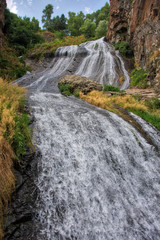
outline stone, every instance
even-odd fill
[[[84,94],[88,94],[86,93],[93,91],[91,90],[95,90],[102,91],[103,88],[101,84],[97,83],[97,82],[85,77],[80,76],[76,75],[65,75],[65,76],[61,78],[58,84],[58,88],[59,87],[64,84],[64,85],[69,83],[70,87],[72,93],[77,89],[83,93]]]

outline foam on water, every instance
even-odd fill
[[[38,93],[33,95],[31,99],[34,103],[33,109],[36,122],[34,133],[37,145],[42,154],[41,160],[38,164],[39,173],[37,184],[40,191],[37,201],[37,222],[41,227],[38,235],[38,239],[56,240],[61,239],[94,240],[125,240],[160,239],[160,207],[159,203],[160,191],[160,166],[159,155],[153,146],[149,145],[143,137],[130,125],[114,114],[99,109],[81,101],[55,94]],[[147,130],[151,137],[157,139],[155,143],[160,147],[160,134],[147,124]]]

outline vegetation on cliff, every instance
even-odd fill
[[[30,130],[28,126],[29,120],[28,114],[24,112],[25,103],[25,99],[24,95],[26,91],[22,88],[20,88],[15,85],[8,85],[8,83],[0,78],[0,239],[2,239],[3,231],[2,232],[3,226],[3,215],[7,210],[9,200],[10,202],[11,193],[13,192],[15,184],[15,178],[13,172],[13,167],[14,163],[18,161],[20,164],[20,157],[26,153],[26,146],[31,146]]]

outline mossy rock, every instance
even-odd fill
[[[102,85],[88,78],[76,75],[65,75],[65,76],[61,78],[58,84],[59,89],[61,85],[70,85],[70,89],[71,93],[75,92],[77,89],[83,93],[83,94],[87,94],[87,93],[92,91],[95,90],[102,91],[103,88]]]

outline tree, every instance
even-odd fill
[[[53,5],[49,4],[48,4],[43,11],[42,19],[42,23],[44,23],[43,28],[45,28],[46,30],[50,30],[49,29],[51,25],[51,17],[53,13]]]
[[[105,36],[108,28],[108,21],[104,20],[103,20],[99,22],[98,26],[95,31],[97,37],[101,37]]]
[[[17,16],[18,15],[11,13],[7,8],[5,11],[5,24],[4,29],[5,34],[7,34],[9,43],[16,49],[19,55],[20,55],[26,52],[26,50],[34,45],[34,44],[39,43],[43,41],[43,39],[40,35],[36,33],[39,29],[39,21],[34,18],[33,18],[31,22],[30,18],[26,17],[22,18]]]
[[[80,30],[85,36],[85,37],[89,37],[87,38],[95,36],[96,23],[94,22],[90,19],[86,19],[84,23],[81,27]]]
[[[71,35],[76,36],[82,35],[81,34],[82,32],[80,30],[81,26],[83,25],[85,16],[83,12],[81,10],[79,14],[78,12],[77,16],[76,13],[72,12],[70,12],[68,13],[69,17],[68,22],[68,30],[70,31]]]

